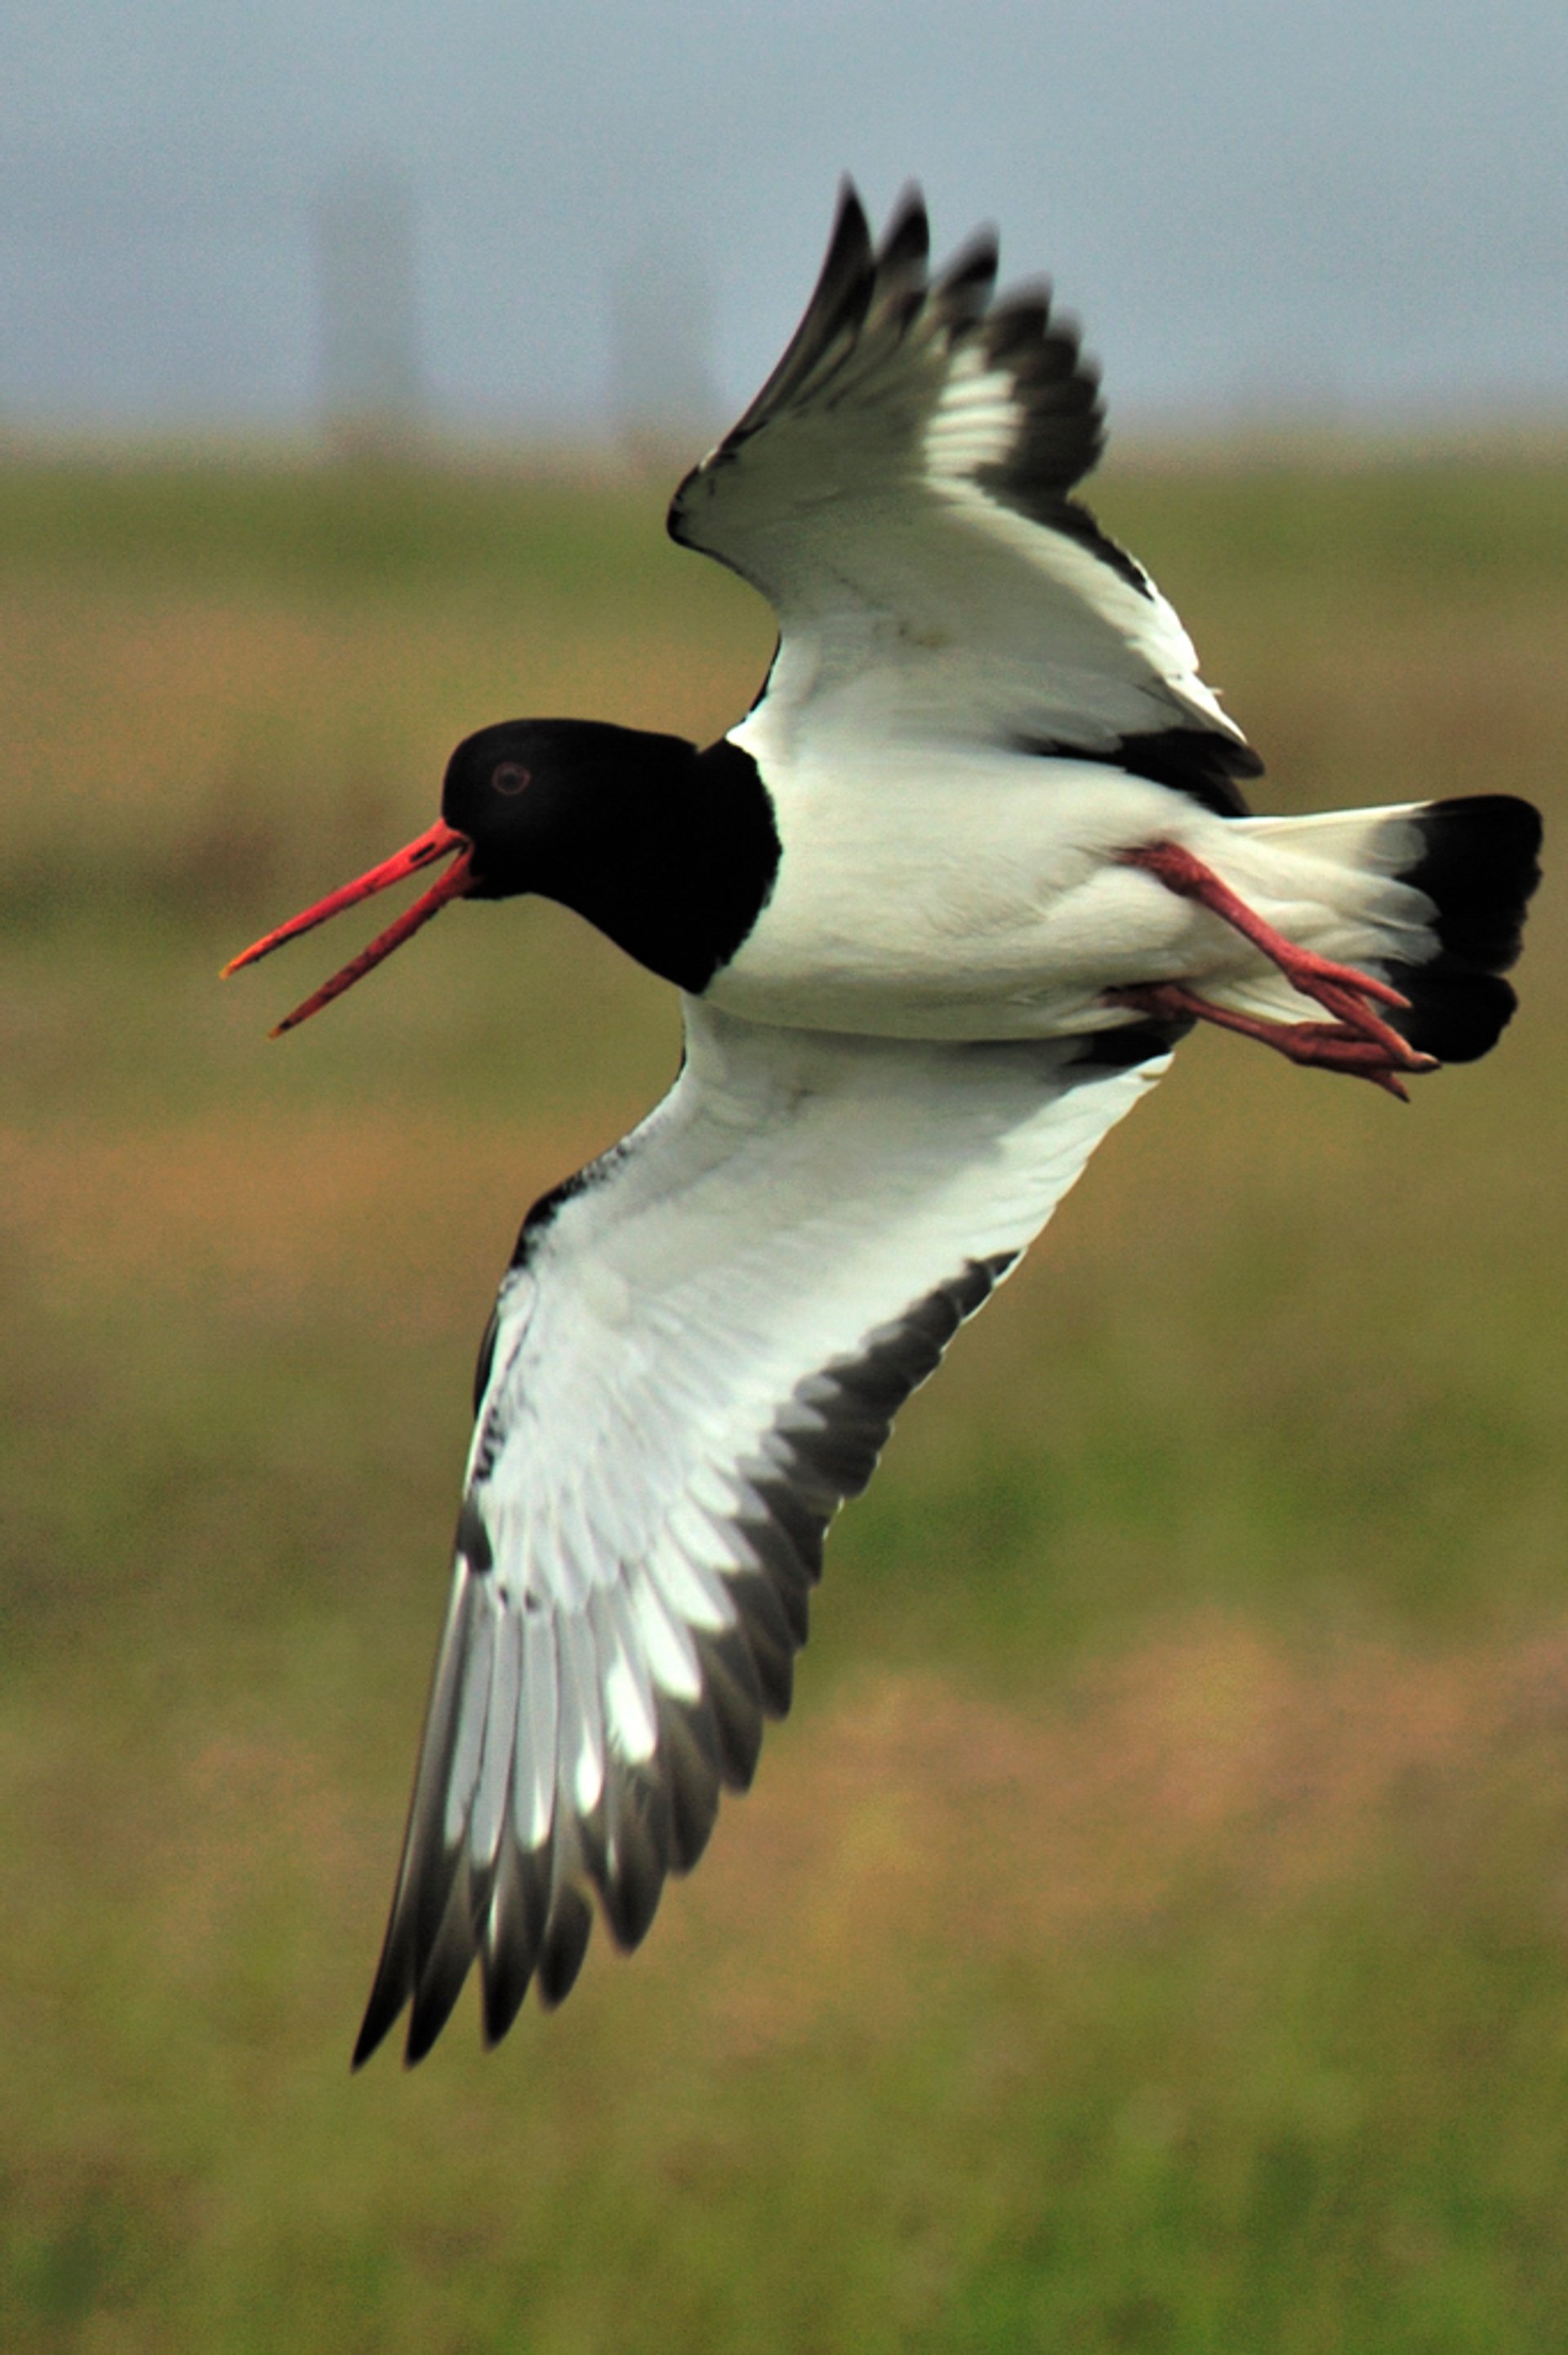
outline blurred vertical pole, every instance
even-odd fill
[[[331,446],[341,453],[393,454],[408,451],[421,440],[428,407],[420,357],[415,260],[415,208],[408,179],[393,166],[366,165],[344,174],[320,193],[314,216],[320,339],[320,386],[324,426]]]

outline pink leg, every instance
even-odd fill
[[[1389,1062],[1388,1050],[1339,1024],[1282,1024],[1254,1018],[1213,1005],[1181,985],[1166,984],[1113,988],[1104,993],[1107,1002],[1133,1008],[1160,1019],[1202,1019],[1259,1041],[1300,1064],[1337,1070],[1369,1080],[1405,1102],[1409,1095]],[[1421,1071],[1436,1068],[1435,1059],[1423,1057],[1404,1068]]]
[[[1334,963],[1287,940],[1237,896],[1206,864],[1178,845],[1161,842],[1122,853],[1123,862],[1149,871],[1178,896],[1192,899],[1231,925],[1271,960],[1298,992],[1318,1002],[1334,1019],[1329,1023],[1275,1023],[1218,1007],[1179,984],[1149,985],[1108,991],[1107,999],[1156,1015],[1205,1019],[1267,1044],[1295,1061],[1361,1075],[1404,1100],[1395,1071],[1423,1072],[1436,1068],[1436,1059],[1419,1052],[1373,1010],[1371,999],[1399,1008],[1410,1003],[1395,988],[1356,968]]]

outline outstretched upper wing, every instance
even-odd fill
[[[1232,780],[1262,767],[1199,676],[1194,650],[1179,619],[1139,565],[1104,534],[1070,493],[1100,456],[1104,422],[1097,370],[1082,356],[1075,325],[1052,312],[1046,289],[1025,290],[993,304],[996,242],[982,234],[936,280],[927,276],[927,221],[920,197],[907,194],[874,252],[862,206],[846,184],[823,271],[801,323],[772,376],[736,425],[681,485],[669,513],[673,537],[721,559],[767,594],[779,616],[782,645],[768,698],[789,711],[847,687],[867,727],[908,725],[1107,758],[1185,783],[1221,808],[1244,807]]]
[[[365,2058],[411,1999],[410,2059],[429,2049],[478,1955],[489,2038],[506,2030],[534,1976],[546,2003],[565,1996],[582,1961],[597,1889],[618,1942],[630,1947],[649,1927],[666,1874],[693,1865],[711,1831],[721,1789],[750,1781],[765,1717],[784,1712],[828,1520],[868,1480],[896,1410],[1048,1217],[1099,1140],[1165,1067],[1160,1037],[1148,1032],[1024,1044],[929,1045],[781,1030],[745,1023],[687,999],[687,1060],[672,1093],[636,1132],[529,1214],[486,1346],[451,1594],[389,1928],[355,2059]]]

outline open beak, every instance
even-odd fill
[[[334,892],[253,943],[223,968],[224,978],[347,908],[398,882],[453,852],[457,854],[446,872],[359,954],[290,1013],[269,1034],[277,1039],[335,999],[415,933],[450,900],[465,894],[470,888],[472,846],[468,837],[438,820],[428,831],[388,859]]]

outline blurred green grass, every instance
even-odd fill
[[[268,923],[427,824],[451,742],[509,711],[578,711],[711,736],[750,700],[772,637],[742,587],[663,542],[661,492],[504,471],[62,462],[0,467],[8,827],[0,873],[4,1572],[0,1582],[5,2038],[0,2049],[0,2340],[13,2350],[1013,2350],[1487,2355],[1560,2346],[1568,2285],[1568,1623],[1563,1604],[1564,937],[1548,890],[1521,973],[1522,1013],[1496,1058],[1420,1088],[1412,1108],[1200,1039],[904,1421],[877,1483],[837,1530],[795,1715],[632,1964],[597,1950],[568,2009],[482,2058],[468,2006],[424,2069],[344,2067],[383,1918],[444,1581],[472,1349],[521,1210],[652,1099],[679,1051],[668,995],[553,909],[462,909],[295,1040],[260,1034],[333,961],[316,942],[219,990],[216,966]],[[1568,712],[1568,464],[1489,456],[1124,467],[1096,504],[1168,588],[1270,767],[1266,807],[1507,788],[1559,815]]]

